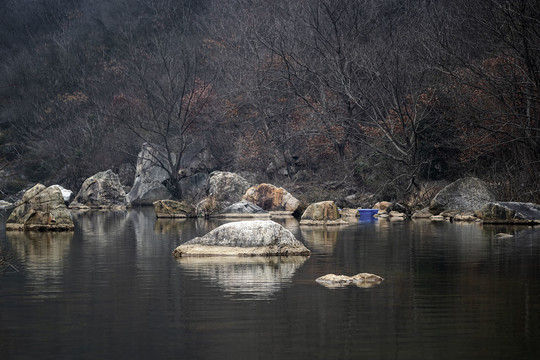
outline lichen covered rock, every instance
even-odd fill
[[[306,256],[311,253],[301,242],[297,240],[291,232],[280,225],[270,220],[254,220],[252,221],[243,221],[228,223],[221,226],[211,231],[202,237],[198,237],[188,241],[175,249],[173,253],[174,257],[193,256],[288,256],[299,255]]]
[[[222,202],[235,203],[240,201],[250,186],[248,182],[241,176],[235,173],[218,171],[215,171],[210,174],[208,181],[208,195],[214,197],[216,201]]]
[[[437,194],[430,203],[429,210],[432,214],[437,215],[446,210],[453,210],[459,212],[474,212],[483,208],[487,203],[495,201],[495,197],[482,180],[472,177],[460,179],[448,185]]]
[[[252,187],[247,190],[243,197],[243,199],[253,203],[265,210],[274,213],[279,213],[287,215],[291,215],[299,206],[299,200],[295,198],[288,192],[284,189],[270,184],[263,183]]]
[[[309,205],[302,215],[300,223],[302,225],[339,225],[345,223],[345,222],[341,220],[337,207],[333,201],[324,201]]]
[[[74,229],[74,226],[71,215],[66,207],[62,193],[58,187],[52,186],[48,188],[41,184],[37,184],[26,192],[18,206],[12,212],[6,222],[6,230],[57,231],[69,231]]]
[[[117,175],[111,170],[97,173],[84,181],[77,195],[69,207],[73,209],[124,209],[130,205],[123,187]]]
[[[158,218],[183,218],[194,217],[196,216],[194,207],[189,204],[185,202],[181,202],[172,200],[159,200],[153,203],[155,212]]]

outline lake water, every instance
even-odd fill
[[[503,227],[418,221],[392,222],[384,220],[358,223],[338,229],[303,228],[293,219],[277,221],[290,230],[312,250],[312,257],[291,259],[226,259],[219,261],[200,259],[177,260],[170,255],[176,246],[196,236],[202,235],[224,222],[200,220],[156,220],[152,209],[135,209],[128,212],[96,212],[75,214],[76,228],[74,233],[6,233],[4,224],[0,225],[0,247],[10,252],[18,272],[8,270],[0,275],[0,359],[510,359],[540,359],[540,229],[527,227]],[[314,282],[317,277],[329,273],[353,275],[360,272],[370,272],[386,278],[383,284],[370,288],[347,287],[339,289],[329,289]],[[496,239],[493,235],[501,231],[515,233],[512,239]]]

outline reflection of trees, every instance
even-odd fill
[[[64,260],[69,249],[74,232],[6,232],[7,238],[11,245],[13,251],[20,262],[24,263],[29,282],[40,296],[52,295],[62,290],[60,278],[61,279],[63,275]]]
[[[268,299],[288,283],[290,283],[295,272],[305,261],[308,257],[186,257],[178,259],[178,263],[189,273],[204,280],[208,280],[231,296],[241,299],[251,298],[262,299]]]

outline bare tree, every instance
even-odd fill
[[[182,197],[181,190],[178,182],[183,175],[179,172],[183,155],[191,144],[197,141],[197,130],[204,117],[212,97],[212,72],[205,67],[205,59],[197,49],[195,44],[173,33],[163,37],[154,37],[150,43],[143,45],[129,45],[129,59],[122,88],[114,97],[111,109],[111,115],[118,120],[136,137],[142,142],[156,145],[156,150],[165,149],[165,159],[156,156],[153,161],[168,173],[172,192],[178,198]]]

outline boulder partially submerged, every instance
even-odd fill
[[[540,205],[532,203],[510,202],[493,202],[485,205],[478,214],[484,223],[494,223],[517,224],[540,224]]]
[[[305,247],[301,242],[297,240],[293,234],[282,226],[270,220],[253,220],[228,223],[221,226],[211,231],[202,237],[198,237],[188,241],[175,249],[173,253],[174,257],[195,256],[306,256],[310,255],[310,250]]]
[[[159,200],[153,203],[155,212],[158,218],[183,218],[194,217],[196,216],[194,207],[189,204],[185,202],[181,202],[172,200]]]
[[[270,184],[263,183],[252,187],[247,190],[243,197],[243,199],[255,204],[274,215],[291,215],[298,207],[300,203],[299,200],[294,197],[284,189]]]
[[[74,229],[74,224],[70,213],[65,205],[63,196],[59,188],[54,186],[46,187],[41,184],[37,184],[26,192],[18,205],[12,212],[6,222],[6,230],[55,231],[70,231]]]
[[[324,201],[309,205],[307,209],[304,212],[301,218],[300,225],[339,225],[347,223],[340,219],[340,216],[336,204],[332,201]]]
[[[68,208],[85,210],[92,209],[125,209],[130,206],[124,189],[117,175],[111,170],[97,173],[84,181],[77,195],[73,201]]]
[[[368,273],[360,273],[352,276],[329,274],[320,277],[315,280],[320,284],[331,288],[344,287],[350,285],[355,285],[359,287],[366,288],[376,285],[380,284],[384,279],[380,276]]]
[[[245,218],[270,219],[270,213],[264,210],[260,207],[252,203],[245,201],[240,201],[229,206],[217,214],[212,216],[218,218]]]
[[[483,208],[487,203],[495,201],[495,197],[484,182],[477,178],[469,177],[460,179],[448,185],[437,194],[430,203],[429,210],[432,214],[437,215],[444,211],[451,210],[458,212],[475,212]]]

